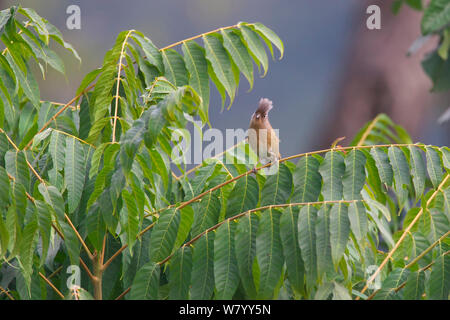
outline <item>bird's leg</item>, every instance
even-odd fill
[[[269,160],[270,165],[265,171],[266,175],[272,175],[277,173],[278,169],[278,163],[279,161],[277,156],[274,152],[270,151],[268,152],[269,156],[268,158]]]

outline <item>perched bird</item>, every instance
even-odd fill
[[[264,165],[268,163],[276,163],[281,157],[279,150],[279,140],[269,121],[268,114],[273,107],[273,102],[266,98],[261,98],[258,107],[251,117],[248,133],[248,139],[250,147],[253,149],[258,156],[260,162]]]

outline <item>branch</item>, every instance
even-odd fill
[[[102,271],[103,273],[106,269],[118,255],[124,251],[128,246],[128,244],[125,244],[111,256],[106,263],[102,265]],[[136,237],[138,239],[145,233],[149,230],[154,226],[156,222],[154,222],[140,232]]]
[[[1,293],[5,293],[7,297],[11,300],[16,300],[10,295],[9,290],[5,290],[4,288],[0,286],[0,291]]]
[[[49,279],[48,279],[40,272],[39,271],[39,275],[51,288],[63,299],[65,298],[63,294],[51,283]]]

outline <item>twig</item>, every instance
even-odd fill
[[[128,288],[118,296],[115,300],[121,300],[131,289],[131,287]]]
[[[6,296],[11,300],[15,300],[9,292],[9,291],[4,289],[4,288],[0,286],[0,292],[5,293]]]
[[[65,298],[63,294],[52,284],[50,280],[45,277],[41,272],[39,272],[39,276],[52,288],[63,300]]]

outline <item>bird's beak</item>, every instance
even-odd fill
[[[258,115],[257,113],[255,116],[256,119],[259,119],[260,117],[259,113]]]

